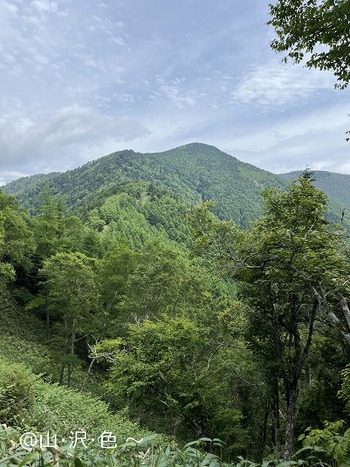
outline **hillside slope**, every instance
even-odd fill
[[[142,154],[130,150],[117,152],[88,163],[76,169],[67,172],[22,178],[5,186],[3,192],[16,195],[23,206],[31,210],[38,206],[40,194],[47,189],[53,194],[62,196],[68,207],[74,210],[95,199],[97,191],[104,190],[117,192],[117,188],[131,181],[144,181],[162,187],[179,196],[196,204],[211,199],[217,203],[216,213],[222,218],[234,220],[244,227],[249,225],[261,213],[262,203],[260,193],[262,189],[274,186],[284,186],[285,182],[275,175],[242,162],[212,146],[198,143],[193,143],[160,153]]]
[[[137,250],[146,242],[152,238],[162,238],[166,241],[173,241],[188,247],[191,242],[190,230],[186,216],[191,207],[190,202],[171,194],[169,191],[146,182],[132,182],[112,188],[107,186],[95,191],[94,198],[85,203],[76,210],[76,214],[90,227],[102,233],[102,238],[108,241],[108,237],[112,238],[116,236],[132,248]]]

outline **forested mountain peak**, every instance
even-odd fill
[[[69,208],[74,210],[93,200],[102,191],[107,194],[114,193],[126,183],[138,181],[151,183],[195,204],[211,199],[216,203],[216,212],[221,218],[232,219],[245,227],[260,214],[262,204],[260,196],[261,190],[272,186],[284,186],[284,182],[279,177],[251,165],[244,163],[212,146],[200,143],[191,143],[164,152],[148,153],[137,153],[131,150],[119,151],[100,158],[70,171],[24,178],[14,181],[4,187],[4,192],[15,195],[20,201],[22,205],[32,211],[39,205],[40,193],[47,190],[53,195],[61,196]]]
[[[243,227],[249,226],[262,212],[261,190],[272,187],[284,187],[289,180],[297,178],[302,171],[291,172],[287,174],[275,175],[250,164],[245,163],[213,146],[197,142],[187,144],[161,152],[147,153],[136,152],[130,149],[115,152],[92,161],[64,173],[54,173],[35,175],[15,180],[2,188],[5,193],[14,194],[23,206],[33,212],[40,204],[40,195],[45,191],[62,198],[71,211],[82,210],[87,205],[91,206],[98,200],[116,194],[127,184],[138,182],[150,183],[167,191],[195,205],[208,200],[213,200],[216,205],[215,212],[221,218],[235,221]],[[339,222],[344,208],[350,207],[350,175],[319,171],[315,171],[316,186],[323,190],[330,198],[331,219],[335,222]]]
[[[178,147],[176,148],[164,151],[165,154],[169,153],[171,154],[175,151],[185,151],[189,156],[194,155],[206,155],[220,157],[226,157],[228,156],[237,162],[238,160],[237,158],[222,151],[214,146],[203,143],[197,142],[193,142]]]

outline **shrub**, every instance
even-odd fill
[[[14,363],[15,364],[9,364],[2,360],[0,360],[0,420],[4,423],[17,425],[22,424],[25,417],[26,417],[30,410],[34,401],[35,393],[35,386],[37,378],[22,365]]]

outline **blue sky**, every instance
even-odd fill
[[[311,167],[316,169],[350,173],[350,143],[345,143],[345,131],[350,128],[349,90],[334,90],[335,79],[331,74],[282,63],[282,56],[270,51],[269,44],[275,33],[265,24],[268,20],[268,1],[260,0],[78,0],[1,0],[0,8],[0,184],[25,175],[67,170],[117,150],[130,149],[141,152],[156,152],[196,141],[214,145],[241,160],[276,173]]]

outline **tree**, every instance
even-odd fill
[[[275,428],[275,445],[281,452],[280,439],[281,424],[280,419],[281,410],[285,409],[285,431],[283,457],[290,460],[293,444],[293,433],[296,421],[299,384],[312,344],[316,321],[325,321],[339,323],[346,320],[347,302],[345,296],[348,292],[347,287],[348,260],[344,251],[343,234],[325,221],[326,195],[312,185],[312,176],[305,172],[287,191],[271,189],[264,193],[265,215],[248,231],[241,231],[235,226],[217,221],[199,210],[195,224],[199,238],[197,243],[209,253],[209,258],[218,260],[220,269],[236,281],[240,299],[249,306],[248,321],[248,341],[264,368],[271,395]],[[284,406],[280,398],[281,392],[284,397]],[[347,338],[350,333],[343,331]]]
[[[75,346],[78,334],[90,332],[93,313],[96,309],[98,301],[98,297],[94,267],[94,261],[81,253],[58,253],[45,261],[41,273],[47,280],[46,284],[48,291],[48,303],[49,309],[56,320],[56,328],[60,329],[63,340],[63,361],[61,371],[60,383],[64,382],[64,377],[65,369],[67,369],[67,385],[70,386],[72,377],[73,361],[75,353]]]
[[[170,242],[165,242],[156,238],[146,243],[136,258],[135,266],[128,276],[128,280],[126,285],[125,298],[122,309],[129,314],[129,322],[132,317],[134,321],[141,321],[146,318],[150,319],[156,316],[160,313],[172,309],[175,314],[180,296],[184,274],[188,266],[185,256],[179,247]]]
[[[115,335],[125,334],[127,325],[127,318],[123,313],[123,302],[125,299],[126,285],[130,274],[133,270],[135,266],[135,261],[137,254],[125,245],[121,243],[109,249],[99,263],[99,269],[96,278],[99,300],[99,305],[93,321],[93,333],[87,341],[89,351],[90,363],[80,389],[82,393],[91,374],[95,363],[98,359],[97,348],[101,341]]]
[[[51,194],[46,191],[40,196],[40,206],[33,220],[37,247],[36,248],[36,253],[40,260],[45,260],[59,251],[61,246],[64,233],[64,209],[61,200],[55,200]]]
[[[278,37],[271,42],[272,49],[278,52],[288,52],[288,56],[297,64],[305,59],[306,67],[332,71],[338,82],[335,86],[342,89],[347,88],[350,78],[350,4],[348,0],[279,0],[274,4],[269,4],[271,19],[268,23],[274,27]]]
[[[203,365],[202,354],[206,346],[206,340],[198,327],[191,321],[185,318],[169,318],[152,321],[144,320],[141,325],[132,324],[129,328],[129,332],[127,338],[120,338],[103,342],[99,347],[100,352],[109,356],[113,363],[110,372],[111,379],[109,385],[110,391],[121,401],[125,402],[134,415],[145,420],[152,429],[164,429],[170,433],[175,434],[179,425],[184,429],[189,428],[198,436],[202,435],[198,420],[200,409],[196,382],[200,375],[199,368]]]
[[[43,266],[43,262],[59,252],[79,250],[84,229],[81,221],[76,216],[68,216],[62,199],[53,197],[47,190],[40,196],[40,205],[35,216],[32,220],[34,228],[34,237],[36,242],[35,261],[37,270]],[[48,291],[44,289],[41,294],[36,297],[27,305],[27,309],[43,309],[46,317],[46,325],[47,335],[50,336],[50,316],[48,304]]]
[[[0,190],[0,276],[5,279],[14,279],[19,269],[28,270],[31,265],[30,257],[35,247],[33,236],[30,226],[30,221],[28,215],[20,209],[16,200],[13,196],[4,195]]]
[[[242,423],[243,418],[238,401],[237,388],[240,382],[238,377],[227,371],[227,348],[221,353],[225,343],[219,345],[212,343],[212,329],[206,328],[185,317],[162,316],[161,319],[143,321],[141,325],[132,324],[126,337],[103,341],[97,348],[98,353],[112,362],[109,371],[110,378],[107,387],[109,393],[115,397],[119,406],[127,405],[130,414],[145,423],[148,428],[174,435],[183,441],[189,437],[218,436],[238,448],[244,448],[247,443],[247,436]]]
[[[138,254],[129,248],[125,244],[121,243],[113,248],[109,249],[104,257],[101,261],[98,278],[101,301],[101,309],[104,311],[106,324],[108,323],[109,332],[115,333],[116,328],[121,328],[125,326],[128,316],[123,315],[123,305],[125,301],[128,287],[128,280],[130,275],[135,270]],[[103,338],[106,338],[106,332],[102,332]]]

